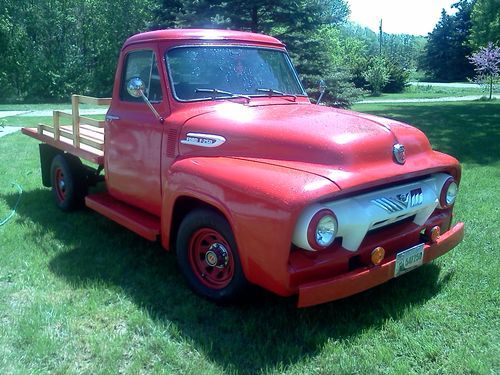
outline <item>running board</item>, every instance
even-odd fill
[[[125,227],[143,237],[152,241],[156,241],[160,233],[160,219],[144,211],[129,205],[114,198],[106,192],[89,195],[85,199],[86,206],[95,211]]]

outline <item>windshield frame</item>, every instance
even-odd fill
[[[169,48],[164,52],[163,56],[169,82],[169,88],[173,98],[178,102],[184,103],[206,101],[220,100],[237,99],[239,95],[244,95],[240,93],[234,93],[238,96],[226,96],[222,95],[219,97],[207,96],[206,98],[180,99],[175,91],[171,68],[168,57],[168,53],[174,49],[189,48],[228,48],[251,49],[269,50],[283,54],[285,58],[286,63],[290,69],[292,75],[302,92],[302,94],[293,94],[292,96],[308,98],[308,96],[304,88],[296,70],[292,63],[289,55],[286,50],[277,48],[255,45],[218,44],[188,44],[184,45],[180,45]],[[263,93],[259,94],[244,94],[251,98],[267,98],[271,97],[276,98],[284,98],[281,95],[271,96],[267,93]],[[285,94],[288,95],[292,95],[292,94]]]

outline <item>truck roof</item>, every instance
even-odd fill
[[[217,41],[221,40],[228,41],[249,42],[250,43],[267,44],[282,47],[284,47],[284,44],[274,37],[256,33],[229,30],[213,29],[164,29],[136,34],[126,40],[124,44],[124,48],[132,44],[144,42],[163,40]]]

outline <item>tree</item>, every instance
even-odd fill
[[[32,101],[67,100],[70,94],[75,93],[102,96],[111,94],[117,58],[123,41],[129,36],[139,31],[143,31],[152,20],[152,10],[156,0],[118,0],[114,2],[108,2],[101,0],[83,0],[76,2],[65,0],[1,0],[0,9],[0,84],[3,89],[0,93],[0,99],[6,101],[27,100]]]
[[[471,25],[470,16],[475,0],[461,0],[452,6],[458,10],[455,15],[448,15],[443,9],[440,20],[428,37],[428,42],[426,46],[423,66],[433,79],[447,81],[463,80],[473,75],[473,69],[467,57],[472,51],[470,47],[467,43],[469,37]]]
[[[322,79],[326,82],[327,89],[323,97],[323,102],[344,108],[349,106],[362,95],[362,90],[356,88],[353,82],[353,78],[346,60],[348,56],[347,54],[340,58],[339,55],[343,55],[346,45],[343,44],[345,40],[338,44],[339,40],[334,35],[338,35],[334,27],[330,26],[319,28],[317,32],[311,32],[302,35],[298,32],[294,39],[293,49],[290,47],[290,53],[308,93],[311,97],[315,98],[319,97],[318,82]]]
[[[349,8],[344,0],[284,0],[278,4],[265,0],[244,1],[238,0],[229,1],[225,0],[200,0],[196,1],[182,0],[162,0],[161,5],[156,12],[156,21],[152,28],[193,27],[215,27],[230,28],[247,31],[269,33],[273,30],[282,30],[282,33],[298,31],[310,31],[321,25],[328,24],[338,24],[346,20],[349,13]]]
[[[480,83],[489,85],[489,99],[492,100],[493,85],[500,75],[500,48],[495,46],[490,42],[487,47],[483,47],[477,52],[468,58],[475,67],[476,76],[475,80]]]
[[[251,2],[239,0],[228,1],[220,0],[200,0],[195,2],[186,0],[163,0],[162,5],[156,12],[156,20],[151,28],[176,27],[196,27],[229,28],[239,30],[257,32],[273,35],[287,44],[292,59],[309,94],[316,96],[318,91],[318,79],[324,78],[329,88],[324,98],[327,103],[343,106],[347,106],[361,94],[349,81],[350,77],[348,70],[340,68],[333,63],[332,56],[328,52],[328,40],[321,37],[321,30],[325,27],[339,24],[345,21],[349,13],[349,8],[344,0],[284,0],[278,4],[263,0],[256,0]]]
[[[387,92],[401,92],[405,89],[411,71],[417,69],[419,60],[426,42],[425,37],[402,34],[389,34],[383,33],[382,55],[386,60],[389,73],[389,81],[382,91]],[[340,55],[340,59],[345,66],[349,67],[350,71],[353,76],[354,82],[357,87],[365,87],[369,85],[363,75],[369,69],[372,57],[380,55],[379,40],[376,33],[367,28],[354,24],[341,25],[341,41],[337,43],[342,47],[338,49]]]
[[[500,45],[500,0],[477,0],[477,1],[473,8],[471,16],[471,21],[472,25],[470,30],[469,43],[472,47],[475,50],[488,44],[488,42],[492,42],[497,45]]]

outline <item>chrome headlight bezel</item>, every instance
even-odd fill
[[[332,245],[335,240],[338,230],[338,222],[334,213],[328,209],[321,209],[313,215],[309,223],[307,231],[307,237],[308,243],[313,250],[322,250],[327,248]]]
[[[458,192],[458,185],[454,178],[450,176],[445,182],[442,187],[439,200],[439,204],[440,208],[445,209],[452,207],[455,203]]]

